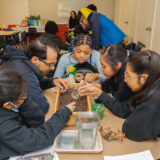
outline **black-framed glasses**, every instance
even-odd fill
[[[48,63],[44,60],[41,58],[38,59],[41,61],[49,67],[49,68],[55,66],[56,63]]]

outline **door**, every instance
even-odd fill
[[[136,27],[136,31],[135,38],[136,42],[140,41],[142,43],[147,46],[146,47],[146,48],[150,48],[151,39],[152,29],[154,13],[155,8],[155,4],[156,0],[138,0],[138,7],[137,14]]]
[[[120,17],[118,18],[120,18],[119,22],[119,26],[124,33],[127,34],[128,34],[129,20],[129,0],[121,0],[120,3]]]
[[[156,5],[154,17],[153,30],[151,41],[151,49],[155,51],[160,54],[160,44],[159,46],[160,40],[160,1],[158,0],[156,0]]]

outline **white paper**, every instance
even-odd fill
[[[70,17],[71,7],[70,3],[68,2],[70,1],[63,0],[59,0],[58,5],[58,17],[64,17],[62,18],[68,17],[66,18]]]
[[[34,156],[39,154],[43,154],[50,153],[53,155],[54,155],[54,156],[53,160],[59,160],[58,155],[57,153],[53,151],[53,146],[49,146],[51,147],[45,148],[45,149],[30,153],[31,154],[26,154],[22,157],[29,156]],[[10,157],[10,160],[16,160],[22,156],[17,156],[15,157]]]
[[[154,159],[150,151],[151,150],[146,150],[146,151],[135,153],[126,155],[116,156],[104,156],[104,160],[154,160]]]

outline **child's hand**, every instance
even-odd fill
[[[76,102],[73,102],[65,106],[69,108],[72,113],[74,111],[76,106]]]
[[[93,82],[92,85],[100,89],[102,88],[101,84],[97,82]]]
[[[78,90],[80,96],[93,95],[99,97],[101,95],[102,91],[102,90],[97,87],[96,87],[92,85],[87,85],[80,87]]]
[[[69,81],[65,79],[54,79],[53,82],[54,85],[58,87],[62,90],[67,90],[69,85]]]
[[[76,77],[75,80],[79,82],[84,79],[84,78],[83,74],[79,73],[76,73]]]
[[[86,75],[84,79],[84,83],[88,83],[86,82],[91,83],[94,81],[99,79],[99,75],[98,75],[95,73],[90,73],[86,74]]]

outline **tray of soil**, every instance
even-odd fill
[[[75,125],[75,115],[78,113],[76,112],[91,111],[91,106],[90,97],[88,96],[79,97],[78,91],[78,87],[79,87],[82,85],[78,83],[73,83],[71,84],[70,85],[68,90],[64,92],[60,91],[60,89],[58,88],[56,96],[56,99],[54,109],[55,113],[59,108],[61,108],[70,103],[74,101],[76,102],[76,108],[71,117],[70,118],[69,123],[68,121],[67,125]]]

